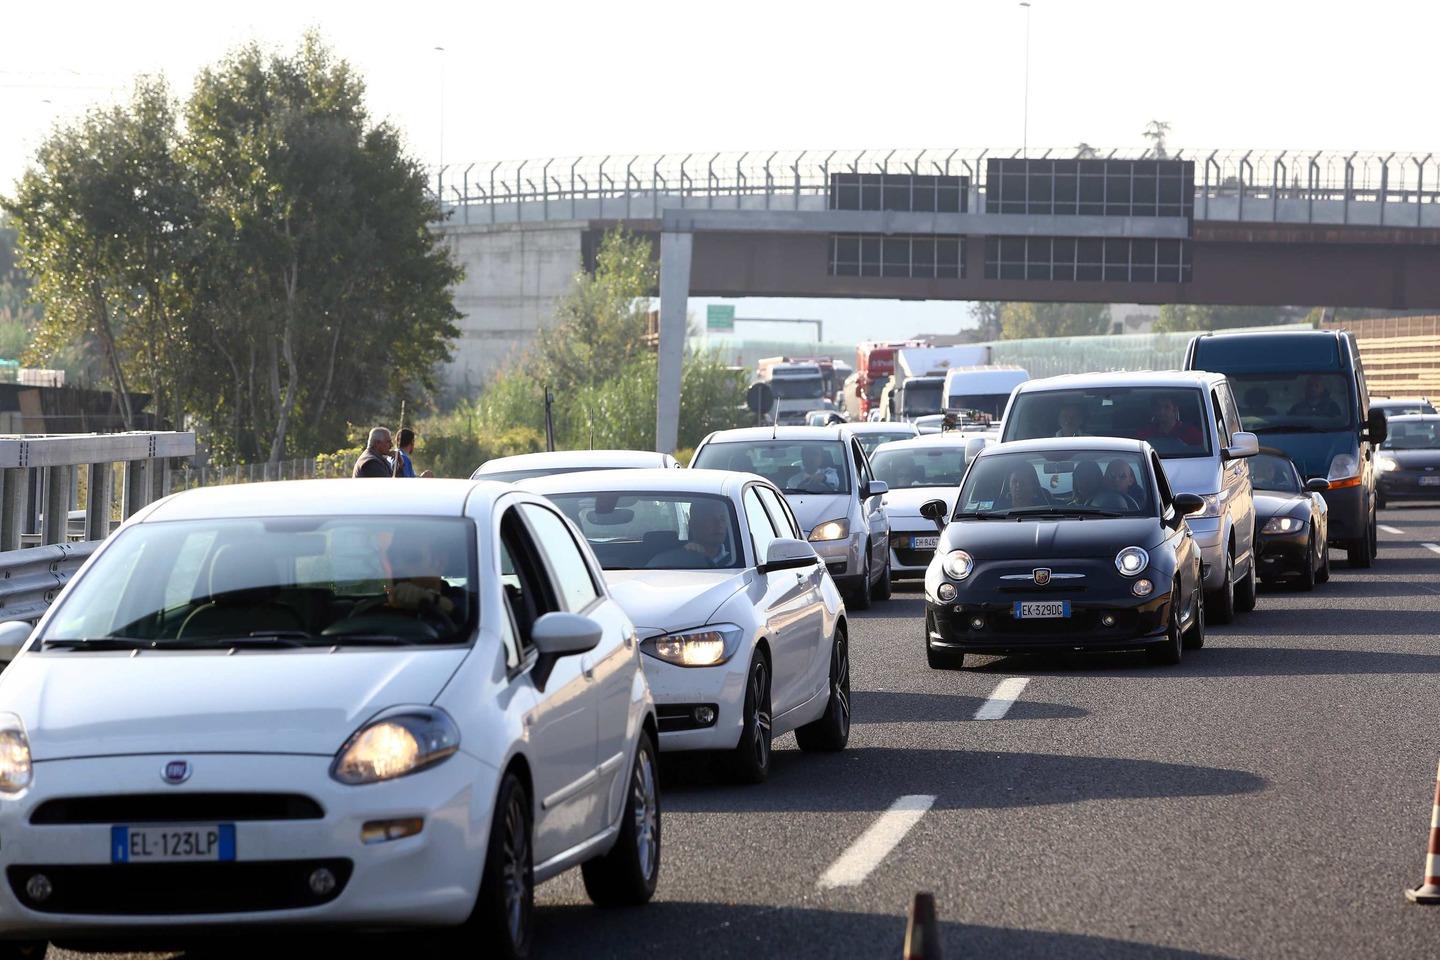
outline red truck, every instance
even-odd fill
[[[869,341],[860,343],[857,348],[856,372],[851,378],[854,387],[846,392],[846,408],[853,420],[866,420],[871,409],[877,405],[882,391],[895,371],[896,351],[900,349],[926,346],[925,341],[915,340],[901,341]]]

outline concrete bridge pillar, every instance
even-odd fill
[[[674,453],[677,448],[683,359],[687,329],[687,315],[693,248],[693,234],[689,232],[667,231],[661,233],[660,252],[660,308],[656,432],[656,451],[663,453]]]

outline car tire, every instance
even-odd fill
[[[852,591],[850,602],[851,609],[863,611],[871,608],[871,568],[867,550],[859,587]]]
[[[1235,607],[1238,612],[1250,612],[1255,609],[1258,597],[1257,568],[1255,556],[1252,549],[1247,575],[1240,583],[1235,592]]]
[[[531,955],[533,943],[534,880],[533,871],[533,824],[530,798],[520,778],[513,772],[507,772],[502,781],[493,815],[481,887],[472,919],[481,932],[489,954],[504,960],[523,960]]]
[[[1369,531],[1370,549],[1370,553],[1372,560],[1378,557],[1378,520],[1372,512]]]
[[[1205,623],[1206,617],[1205,594],[1202,585],[1197,587],[1195,601],[1197,608],[1191,626],[1185,633],[1183,639],[1183,648],[1189,650],[1203,649],[1205,642]]]
[[[803,752],[839,752],[847,746],[851,722],[850,669],[848,655],[848,640],[843,627],[837,625],[830,658],[829,698],[824,712],[820,718],[795,730],[797,743]]]
[[[1324,583],[1330,581],[1330,553],[1328,544],[1321,544],[1321,565],[1319,570],[1316,575],[1316,579],[1318,583]]]
[[[771,709],[771,688],[769,663],[762,651],[757,650],[753,656],[748,675],[742,716],[743,720],[740,741],[729,756],[730,777],[737,782],[749,784],[763,783],[768,777],[772,750]]]
[[[1208,601],[1213,611],[1211,618],[1216,624],[1228,624],[1234,621],[1236,609],[1236,593],[1233,582],[1233,556],[1227,551],[1222,587],[1211,596]]]
[[[1375,501],[1376,509],[1387,509],[1387,502],[1383,494],[1382,494],[1377,491],[1375,497]]]
[[[926,653],[928,666],[932,669],[941,670],[958,670],[963,668],[965,655],[962,651],[938,650],[930,646],[927,640]]]
[[[14,941],[12,942],[0,942],[0,960],[42,960],[47,954],[49,944],[45,941]]]
[[[875,582],[871,590],[871,599],[879,601],[887,601],[891,599],[892,593],[892,566],[887,546],[887,555],[884,569],[881,575]]]
[[[1169,610],[1169,621],[1164,642],[1146,647],[1146,654],[1150,661],[1157,665],[1176,665],[1181,662],[1184,640],[1181,628],[1178,586],[1172,589]]]
[[[1364,537],[1351,541],[1346,545],[1347,564],[1350,568],[1359,569],[1367,569],[1372,567],[1374,558],[1370,542],[1371,536],[1368,532]]]
[[[661,860],[661,815],[658,782],[657,751],[648,731],[641,731],[627,789],[627,798],[618,837],[607,855],[582,863],[581,872],[587,895],[596,906],[605,908],[643,905],[651,899],[656,888]]]
[[[1313,591],[1317,582],[1315,537],[1312,529],[1311,534],[1307,542],[1304,567],[1299,578],[1296,582],[1297,589],[1303,592]]]

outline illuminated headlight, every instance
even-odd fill
[[[1154,588],[1153,582],[1146,578],[1141,578],[1132,584],[1132,592],[1134,596],[1142,598],[1148,596],[1153,592]]]
[[[1217,493],[1213,494],[1200,494],[1205,506],[1199,511],[1189,516],[1193,519],[1205,519],[1218,518],[1221,514],[1222,494]]]
[[[738,648],[742,630],[734,624],[720,624],[648,638],[641,645],[641,651],[657,659],[683,667],[705,667],[721,664],[730,659]]]
[[[845,539],[849,534],[849,526],[847,518],[826,521],[817,525],[812,531],[808,539],[813,542],[821,542]]]
[[[1125,548],[1116,555],[1115,564],[1118,571],[1126,576],[1136,576],[1148,566],[1148,553],[1143,549],[1136,546],[1131,546]]]
[[[954,550],[947,554],[942,563],[942,569],[947,576],[956,581],[964,581],[973,571],[974,562],[973,557],[964,550]]]
[[[12,713],[0,714],[0,794],[15,794],[27,788],[32,780],[32,765],[28,739],[20,718]]]
[[[332,766],[331,776],[339,782],[352,785],[374,783],[415,773],[440,763],[458,751],[460,736],[458,727],[444,711],[431,707],[412,707],[393,711],[372,721],[352,735],[342,748]]]
[[[1287,517],[1273,517],[1266,522],[1262,529],[1263,534],[1284,534],[1297,531],[1305,527],[1305,521],[1297,518],[1285,516]]]
[[[1383,472],[1388,472],[1393,471],[1399,468],[1399,464],[1393,456],[1382,453],[1376,456],[1375,461],[1375,466],[1378,471]]]

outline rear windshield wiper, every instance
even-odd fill
[[[45,640],[41,649],[98,650],[131,650],[152,649],[156,646],[154,641],[125,637],[97,637],[93,638],[82,638]]]

